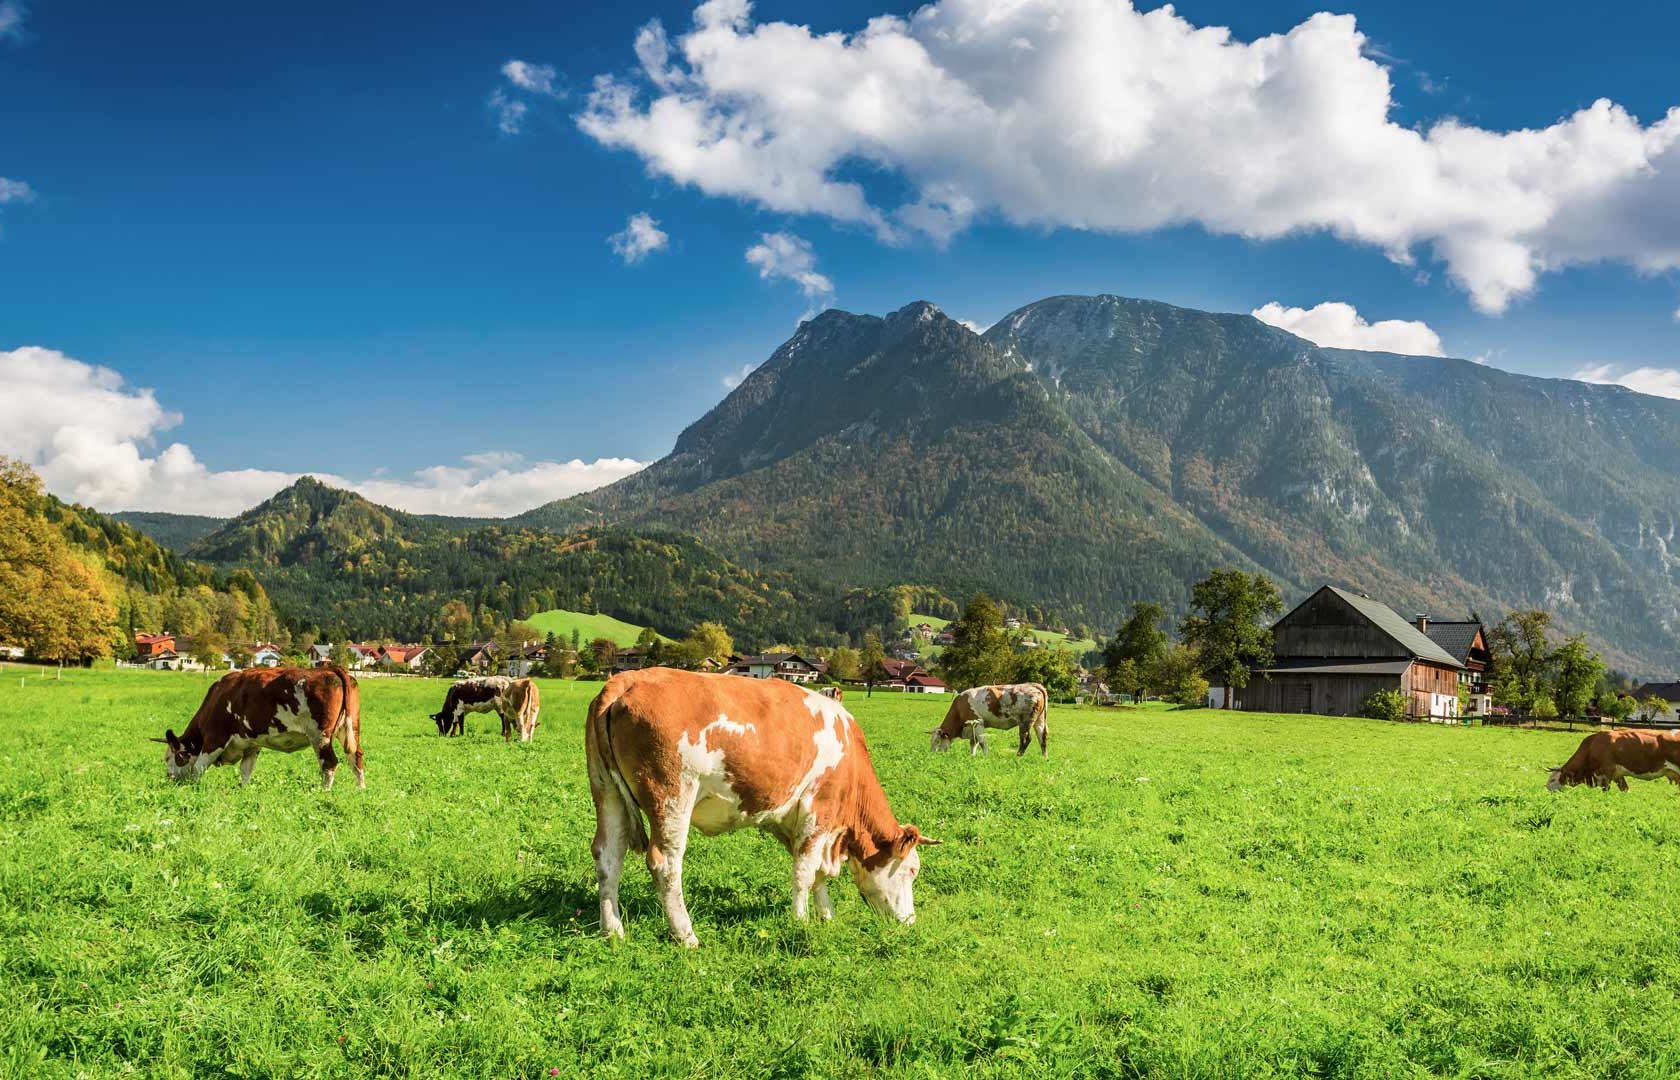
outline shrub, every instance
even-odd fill
[[[1361,715],[1374,719],[1393,721],[1402,721],[1407,719],[1407,695],[1396,689],[1375,692],[1368,697],[1361,706]]]

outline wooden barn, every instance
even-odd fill
[[[1273,626],[1275,660],[1270,667],[1252,672],[1249,685],[1238,694],[1240,708],[1253,711],[1356,716],[1367,698],[1381,690],[1400,690],[1408,696],[1411,717],[1454,723],[1458,722],[1458,690],[1463,664],[1415,624],[1380,602],[1331,586],[1322,587]]]

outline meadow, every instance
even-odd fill
[[[835,883],[836,921],[801,925],[789,916],[789,858],[756,833],[695,840],[688,850],[687,893],[703,947],[691,953],[670,944],[643,866],[626,871],[627,941],[598,938],[580,720],[598,684],[545,682],[542,724],[532,745],[503,744],[494,717],[469,716],[466,738],[441,740],[427,717],[444,695],[439,680],[362,680],[369,788],[320,793],[312,755],[264,753],[246,790],[225,767],[193,786],[167,783],[153,736],[184,725],[208,684],[202,675],[75,670],[54,681],[2,670],[0,687],[0,1068],[8,1076],[448,1077],[1145,1076],[1671,1076],[1679,1073],[1680,801],[1667,783],[1547,794],[1543,767],[1563,761],[1580,735],[1194,711],[1053,708],[1049,759],[1017,759],[1000,736],[990,756],[930,755],[926,733],[947,705],[940,697],[848,694],[898,816],[947,842],[925,852],[914,926],[895,926],[871,914],[848,882]]]
[[[562,609],[551,609],[533,614],[527,621],[545,634],[552,633],[564,641],[569,642],[574,632],[578,633],[579,640],[586,643],[598,638],[607,638],[622,647],[633,646],[645,629],[606,614],[581,612]]]

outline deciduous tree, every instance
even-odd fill
[[[1147,695],[1149,679],[1168,647],[1168,637],[1162,626],[1166,619],[1166,613],[1160,604],[1145,601],[1133,604],[1131,613],[1103,650],[1104,663],[1116,688],[1139,699]],[[1124,682],[1117,680],[1116,675],[1125,678]]]
[[[1002,609],[986,595],[980,593],[969,602],[962,616],[950,626],[954,641],[943,652],[939,663],[946,681],[956,691],[1007,681],[1014,667],[1014,652],[1004,632]]]
[[[1251,670],[1269,664],[1273,658],[1273,636],[1268,623],[1282,611],[1282,600],[1275,585],[1262,574],[1248,574],[1240,570],[1219,570],[1193,587],[1189,614],[1180,629],[1184,643],[1194,650],[1206,670],[1225,687],[1225,708],[1233,707],[1233,691],[1247,685]]]

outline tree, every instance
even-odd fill
[[[1601,716],[1614,722],[1624,722],[1638,709],[1638,703],[1632,695],[1619,693],[1612,689],[1601,694],[1597,701],[1597,706]]]
[[[635,647],[644,651],[653,647],[661,640],[658,633],[651,627],[641,629],[635,642]]]
[[[243,644],[235,643],[229,647],[228,652],[232,665],[236,668],[242,669],[250,667],[254,660],[254,655],[251,649]]]
[[[723,661],[734,654],[735,647],[730,634],[722,624],[708,621],[696,624],[682,641],[683,651],[696,667],[708,657]]]
[[[28,465],[21,460],[0,456],[0,641],[21,646],[39,659],[86,660],[109,655],[116,643],[118,613],[108,590],[93,569],[75,554],[63,532],[45,517],[39,479]]]
[[[1584,717],[1593,695],[1606,669],[1602,659],[1588,648],[1581,636],[1571,638],[1555,652],[1552,659],[1553,679],[1553,699],[1561,716],[1571,718]]]
[[[861,655],[859,650],[848,646],[835,648],[829,658],[830,674],[833,679],[849,681],[858,679],[861,674]]]
[[[1408,704],[1407,695],[1399,689],[1378,690],[1367,697],[1360,708],[1361,715],[1369,718],[1397,722],[1406,720],[1408,715]]]
[[[1158,662],[1153,680],[1157,692],[1168,701],[1183,706],[1201,705],[1206,700],[1209,684],[1202,674],[1199,659],[1193,651],[1183,644],[1168,650]]]
[[[1147,694],[1149,678],[1168,647],[1168,637],[1162,626],[1167,616],[1161,605],[1153,602],[1138,602],[1133,604],[1131,614],[1103,649],[1103,661],[1110,673],[1110,682],[1139,701]],[[1116,675],[1124,676],[1126,681],[1120,681]]]
[[[328,658],[331,664],[348,669],[354,666],[357,658],[356,654],[352,651],[344,641],[340,640],[331,645]]]
[[[886,678],[885,655],[880,639],[873,631],[867,631],[864,636],[859,665],[860,675],[866,686],[866,697],[872,696],[873,686]]]
[[[1647,723],[1656,723],[1669,712],[1670,705],[1666,700],[1655,694],[1649,694],[1640,703],[1641,715]]]
[[[610,674],[617,660],[619,650],[617,644],[609,638],[603,637],[597,637],[589,642],[586,651],[592,658],[594,662],[593,668],[594,672]]]
[[[219,633],[212,631],[207,631],[195,637],[191,652],[193,659],[207,669],[221,668],[226,650],[226,643]]]
[[[1233,691],[1246,686],[1252,669],[1269,664],[1273,658],[1273,639],[1271,629],[1260,621],[1275,618],[1284,608],[1276,586],[1262,574],[1250,575],[1240,570],[1218,570],[1192,588],[1190,612],[1181,626],[1182,641],[1198,655],[1205,671],[1218,679],[1225,689],[1224,707],[1233,708]]]
[[[1051,699],[1057,701],[1071,701],[1076,696],[1078,681],[1074,658],[1070,652],[1058,649],[1038,648],[1026,652],[1017,657],[1011,680],[1017,682],[1034,682],[1044,685]]]
[[[426,674],[436,677],[451,677],[459,667],[459,652],[454,646],[446,643],[431,648],[421,662]]]
[[[1491,680],[1493,697],[1500,704],[1521,712],[1535,713],[1541,700],[1549,698],[1546,691],[1554,656],[1549,639],[1551,615],[1541,610],[1511,611],[1488,635],[1493,671]]]
[[[946,681],[955,691],[1006,681],[1014,668],[1014,652],[1004,631],[1002,609],[989,597],[980,593],[969,602],[962,616],[950,626],[954,641],[944,651],[939,663]]]
[[[461,641],[471,638],[473,630],[473,618],[471,610],[464,602],[457,598],[446,602],[442,605],[434,622],[439,638],[450,641]]]

